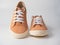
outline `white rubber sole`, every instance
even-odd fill
[[[24,38],[28,36],[28,30],[24,32],[25,33],[19,34],[15,33],[11,31],[13,37],[19,39],[20,38]]]
[[[29,35],[36,36],[44,36],[48,35],[48,31],[46,30],[33,30],[29,32],[31,34]]]

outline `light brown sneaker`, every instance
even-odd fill
[[[44,23],[42,16],[33,16],[31,25],[30,29],[30,33],[29,31],[30,35],[35,36],[44,36],[48,35],[47,30],[47,28]]]
[[[23,38],[27,36],[28,34],[28,29],[26,17],[26,8],[23,2],[21,0],[16,7],[16,8],[13,14],[11,24],[10,26],[11,30],[12,33],[15,38]]]

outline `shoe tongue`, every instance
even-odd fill
[[[25,10],[25,8],[24,7],[20,8],[17,7],[17,10],[21,10],[23,13]]]

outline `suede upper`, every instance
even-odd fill
[[[21,33],[25,33],[23,32],[27,31],[28,27],[27,25],[26,14],[26,8],[23,2],[19,2],[14,12],[11,20],[11,24],[10,27],[13,32],[16,33],[20,34]],[[23,24],[22,22],[14,22],[15,20],[13,19],[17,17],[15,16],[18,14],[14,13],[19,10],[20,10],[24,13],[22,15],[23,17],[20,16],[19,18],[23,18],[24,19],[23,22],[24,20]]]

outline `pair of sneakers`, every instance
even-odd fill
[[[44,23],[42,17],[43,16],[33,16],[32,19],[30,30],[28,32],[28,27],[26,17],[26,9],[25,5],[21,0],[17,5],[12,17],[10,28],[13,36],[16,38],[23,38],[29,35],[29,34],[33,36],[46,36],[47,34],[47,28]]]

